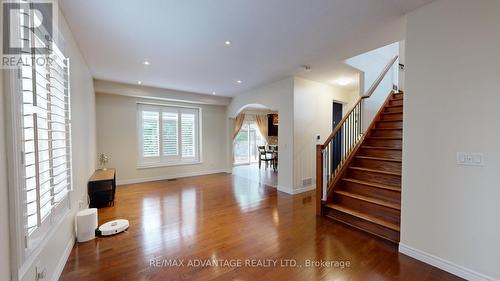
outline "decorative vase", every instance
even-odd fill
[[[100,167],[100,169],[105,171],[106,169],[107,171],[106,165],[109,161],[109,157],[105,154],[104,153],[100,153],[98,158]]]

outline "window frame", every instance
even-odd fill
[[[137,169],[146,169],[150,168],[174,166],[191,165],[199,164],[203,163],[202,152],[202,108],[194,106],[187,106],[175,104],[151,103],[145,102],[136,102],[136,123],[137,145]],[[143,133],[142,112],[144,111],[154,111],[159,112],[159,135],[158,146],[159,156],[153,157],[143,157]],[[172,113],[176,113],[178,122],[177,125],[177,144],[178,156],[163,156],[163,112]],[[195,123],[195,138],[194,140],[195,144],[194,148],[195,152],[195,157],[181,157],[182,153],[182,140],[181,133],[182,128],[181,124],[182,120],[182,113],[195,114]]]

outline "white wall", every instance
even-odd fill
[[[498,177],[500,169],[500,132],[498,128],[500,97],[499,70],[500,62],[500,0],[438,0],[409,14],[407,20],[406,59],[406,83],[404,125],[401,244],[448,261],[448,269],[457,270],[457,266],[464,267],[458,273],[470,280],[480,280],[480,276],[468,270],[471,270],[500,280],[500,203],[500,190]],[[484,152],[486,165],[482,167],[456,166],[456,155],[457,151]]]
[[[312,178],[312,186],[315,186],[316,174],[315,175],[316,155],[316,144],[322,144],[332,131],[332,101],[344,103],[343,112],[345,114],[352,108],[359,97],[358,90],[356,89],[348,91],[332,86],[296,77],[294,80],[294,152],[293,160],[294,166],[294,190],[311,187],[309,186],[303,186],[303,179]],[[316,141],[316,135],[319,134],[321,138],[319,142]]]
[[[405,48],[406,42],[403,40],[399,42],[399,63],[397,64],[400,64],[405,65],[406,63],[406,46]],[[403,68],[403,70],[399,69],[399,65],[398,66],[398,82],[399,90],[404,91],[405,91],[405,72]]]
[[[290,77],[246,92],[234,97],[227,109],[227,118],[234,118],[246,105],[253,104],[263,105],[272,110],[278,111],[279,117],[278,137],[279,155],[278,190],[288,193],[293,193],[293,89],[294,79]],[[232,155],[232,145],[228,145],[229,150],[227,160],[228,169],[231,169],[232,162],[229,155]],[[229,141],[231,134],[230,129],[228,129],[227,138]],[[228,128],[232,128],[232,124],[228,120]]]
[[[96,97],[97,131],[97,141],[98,153],[104,153],[110,157],[109,167],[116,168],[118,184],[123,184],[144,181],[222,172],[226,171],[226,125],[226,106],[190,104],[151,100],[125,96],[99,93]],[[137,131],[137,102],[152,102],[160,104],[176,104],[200,107],[202,111],[202,164],[197,164],[141,169],[137,169],[138,144]]]
[[[71,194],[71,212],[55,230],[54,234],[47,239],[40,252],[31,263],[26,265],[27,270],[24,276],[17,276],[17,268],[11,270],[13,277],[27,281],[35,280],[35,265],[39,264],[42,268],[46,268],[47,280],[54,280],[58,277],[63,268],[74,241],[74,216],[79,207],[79,200],[86,199],[86,184],[95,167],[95,104],[92,77],[68,27],[63,15],[59,12],[59,29],[65,40],[58,42],[70,60],[71,105],[72,131],[73,181],[73,190]],[[2,252],[0,270],[1,280],[9,280],[4,274],[9,274],[8,269],[3,268],[9,264],[3,262],[6,249],[4,242],[4,233],[7,229],[4,215],[7,204],[2,201],[0,205],[0,220],[2,237],[0,248]],[[1,190],[0,198],[5,201],[6,178],[4,174],[5,153],[1,152],[2,157],[0,170]],[[0,141],[0,149],[5,149],[2,127]],[[15,253],[11,253],[10,261],[16,261]],[[15,237],[11,237],[10,245],[14,244]],[[1,119],[2,126],[5,123]],[[23,239],[21,236],[16,238]]]

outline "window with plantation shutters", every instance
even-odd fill
[[[200,135],[200,128],[199,123],[200,109],[196,108],[143,104],[138,104],[138,140],[139,146],[138,167],[149,167],[171,165],[180,165],[200,162],[200,149],[199,145]]]
[[[19,13],[20,39],[26,43],[20,54],[23,63],[18,68],[16,81],[12,86],[16,93],[13,99],[18,106],[13,112],[17,128],[12,136],[16,139],[15,147],[20,153],[19,164],[18,181],[21,191],[18,195],[23,212],[20,216],[25,237],[25,248],[28,253],[40,243],[50,230],[69,210],[69,200],[68,195],[72,188],[71,159],[71,130],[69,80],[69,61],[51,38],[42,36],[37,33],[25,32],[38,20],[36,14],[26,11]],[[45,48],[48,52],[40,52],[39,48]]]

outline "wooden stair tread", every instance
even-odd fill
[[[376,122],[403,122],[403,119],[395,119],[391,120],[380,120]]]
[[[400,172],[396,172],[380,170],[367,168],[351,166],[347,167],[350,169],[362,171],[369,172],[384,174],[388,175],[401,176],[401,174]]]
[[[390,162],[397,162],[401,163],[402,161],[401,159],[387,158],[380,157],[366,156],[356,155],[355,158],[371,160],[385,161]]]
[[[383,184],[366,181],[350,178],[342,178],[343,181],[345,181],[358,184],[375,187],[377,188],[389,190],[394,191],[401,192],[401,188],[396,186],[392,186]]]
[[[400,147],[393,147],[377,146],[361,146],[361,148],[370,149],[387,150],[402,150],[402,148]]]
[[[359,200],[378,205],[397,210],[400,210],[400,205],[386,201],[379,199],[363,195],[357,194],[351,192],[339,190],[340,191],[334,191],[334,193],[340,194],[346,196]]]
[[[380,114],[385,115],[390,115],[397,114],[401,114],[404,112],[402,111],[395,111],[393,112],[383,112]]]
[[[337,204],[330,203],[325,205],[327,207],[359,218],[368,221],[382,226],[395,231],[400,232],[400,227],[397,225],[372,216],[367,214],[362,213],[357,211],[346,208]]]
[[[396,127],[394,128],[374,128],[371,130],[403,130],[403,127]]]
[[[399,120],[378,120],[375,122],[401,122],[402,120],[403,119]]]
[[[392,137],[376,136],[369,136],[366,138],[375,139],[390,139],[388,140],[393,139],[402,139],[402,137]]]
[[[397,98],[399,97],[394,97],[390,100],[392,101],[396,101],[403,100],[403,97]]]
[[[384,108],[390,108],[399,107],[403,107],[403,105],[388,105]]]

